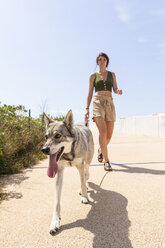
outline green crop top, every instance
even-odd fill
[[[113,79],[112,74],[109,70],[108,73],[106,80],[102,80],[98,72],[95,73],[95,77],[94,82],[95,92],[100,91],[110,91],[112,92],[113,83]]]

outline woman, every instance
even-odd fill
[[[93,98],[93,107],[92,120],[96,123],[99,133],[99,141],[100,147],[98,151],[98,162],[102,162],[104,158],[104,169],[107,171],[112,171],[111,163],[108,156],[107,147],[111,139],[114,127],[114,123],[116,119],[115,108],[113,103],[112,92],[112,87],[115,94],[121,95],[123,91],[118,89],[116,79],[115,73],[107,70],[106,69],[109,63],[109,58],[105,53],[101,53],[96,57],[96,62],[99,67],[99,71],[95,73],[90,75],[89,82],[89,90],[87,100],[86,112],[85,117],[87,120],[89,117],[89,108],[93,94],[94,87],[95,89],[95,94]]]

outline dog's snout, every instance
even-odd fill
[[[48,155],[50,151],[50,148],[48,147],[43,147],[41,151],[45,154]]]

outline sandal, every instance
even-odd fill
[[[104,170],[107,171],[112,171],[111,163],[109,162],[105,162],[104,165]]]
[[[98,160],[100,163],[103,162],[103,154],[101,153],[101,149],[99,147],[98,152]]]

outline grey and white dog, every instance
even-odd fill
[[[55,204],[53,212],[53,216],[52,221],[50,227],[50,233],[55,234],[59,230],[60,226],[60,202],[62,186],[63,178],[63,171],[66,166],[76,166],[78,170],[80,175],[81,187],[81,202],[85,204],[89,202],[87,194],[86,182],[89,178],[89,165],[93,157],[94,149],[93,137],[91,132],[88,127],[85,127],[85,125],[79,124],[74,125],[73,118],[72,110],[70,110],[65,117],[64,121],[54,121],[44,113],[46,124],[46,142],[42,150],[45,154],[49,155],[49,165],[47,173],[50,178],[55,177]]]

